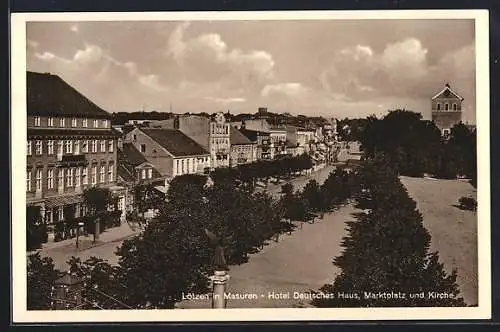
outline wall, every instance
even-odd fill
[[[135,128],[126,135],[125,142],[132,143],[137,150],[147,159],[149,163],[153,164],[155,168],[159,171],[162,176],[173,176],[173,156],[166,152],[164,148],[155,141],[153,140],[139,129]],[[141,144],[144,144],[146,148],[145,152],[141,152]]]

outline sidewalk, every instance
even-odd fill
[[[125,221],[121,226],[107,229],[99,235],[99,239],[94,242],[92,235],[84,236],[79,236],[78,249],[76,246],[76,238],[55,242],[51,241],[47,243],[43,244],[42,248],[28,253],[29,254],[36,252],[40,253],[42,257],[48,256],[54,260],[55,268],[61,270],[67,269],[66,262],[68,260],[73,256],[88,256],[99,250],[99,247],[110,247],[104,251],[111,253],[115,251],[113,245],[118,246],[120,242],[135,235],[139,234],[139,228],[134,229]],[[110,257],[99,257],[107,260]]]

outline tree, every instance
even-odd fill
[[[176,204],[190,204],[194,206],[201,203],[203,201],[203,197],[207,194],[205,189],[207,182],[207,178],[205,175],[191,174],[187,174],[185,175],[177,176],[170,181],[169,188],[167,194],[167,198],[169,202]]]
[[[26,238],[27,250],[30,251],[35,249],[40,248],[41,244],[47,242],[48,233],[45,225],[43,222],[42,217],[40,211],[40,207],[34,206],[27,206],[26,209]]]
[[[134,204],[136,209],[138,213],[142,214],[143,219],[146,212],[151,209],[158,209],[165,201],[165,194],[159,191],[153,186],[149,184],[139,184],[134,187]]]
[[[459,297],[459,290],[456,281],[456,270],[448,275],[444,272],[443,265],[439,263],[438,253],[429,252],[431,236],[423,226],[422,217],[416,208],[416,203],[411,199],[392,168],[387,168],[387,158],[380,157],[367,163],[361,171],[363,187],[357,198],[357,207],[363,211],[355,214],[356,221],[348,222],[348,234],[343,240],[342,245],[344,249],[343,253],[334,259],[334,264],[341,269],[341,274],[337,276],[333,284],[325,285],[320,291],[331,293],[358,293],[360,299],[317,299],[314,304],[321,307],[344,307],[443,306],[465,306],[463,299]],[[367,297],[366,292],[375,294],[389,292],[404,293],[405,297],[393,297],[389,299],[381,297]],[[451,294],[451,298],[441,299],[428,296],[428,292],[435,292]],[[423,294],[423,296],[410,297],[410,294]]]
[[[114,202],[113,197],[111,191],[107,188],[93,187],[85,189],[83,194],[85,203],[91,214],[95,214],[99,212],[106,211],[109,205]]]
[[[127,291],[122,298],[123,302],[135,308],[173,308],[176,302],[181,301],[183,292],[202,293],[207,292],[207,276],[209,272],[211,255],[213,254],[208,244],[208,239],[204,231],[206,220],[192,216],[187,208],[168,204],[163,206],[158,216],[150,222],[142,234],[131,239],[125,241],[117,251],[121,273],[119,275],[119,282]]]
[[[55,270],[52,258],[48,257],[42,258],[39,253],[28,255],[27,272],[27,310],[49,310],[51,307],[51,296],[52,288],[59,275],[59,271]]]

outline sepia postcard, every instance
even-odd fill
[[[12,278],[12,320],[16,323],[99,322],[289,321],[491,319],[489,92],[488,10],[376,11],[17,13],[11,16]]]

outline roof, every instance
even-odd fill
[[[254,142],[257,141],[257,137],[260,136],[269,136],[270,134],[266,132],[253,130],[245,129],[241,128],[243,129],[240,129],[240,132],[249,139],[249,140]]]
[[[51,137],[49,136],[58,137],[62,136],[67,137],[75,136],[96,137],[108,137],[113,138],[122,136],[122,133],[121,133],[115,129],[85,129],[81,128],[77,129],[63,129],[41,128],[27,128],[27,135],[31,137],[32,136]]]
[[[123,147],[117,151],[118,168],[117,171],[119,176],[126,181],[134,181],[137,179],[136,174],[136,167],[142,165],[140,164],[149,163],[147,159],[135,148],[133,144],[129,143],[123,143]],[[156,178],[162,176],[153,166],[153,178]]]
[[[60,195],[46,198],[45,203],[45,207],[50,208],[64,206],[69,204],[73,204],[83,202],[83,196],[79,194],[75,195],[76,194],[72,194],[68,195]]]
[[[454,97],[459,99],[462,101],[465,99],[459,95],[450,88],[449,84],[446,84],[444,88],[441,91],[431,98],[432,100],[438,98],[438,97],[447,98],[452,98]]]
[[[231,126],[230,129],[230,144],[233,145],[242,145],[255,144],[251,140],[237,129]]]
[[[137,130],[143,131],[147,135],[163,147],[163,148],[176,157],[185,156],[207,155],[210,153],[192,139],[183,133],[179,130],[173,129],[147,128],[141,128]]]
[[[83,118],[112,118],[111,114],[105,111],[87,98],[58,76],[48,73],[38,73],[27,71],[27,111],[28,115],[50,116],[63,116]]]

